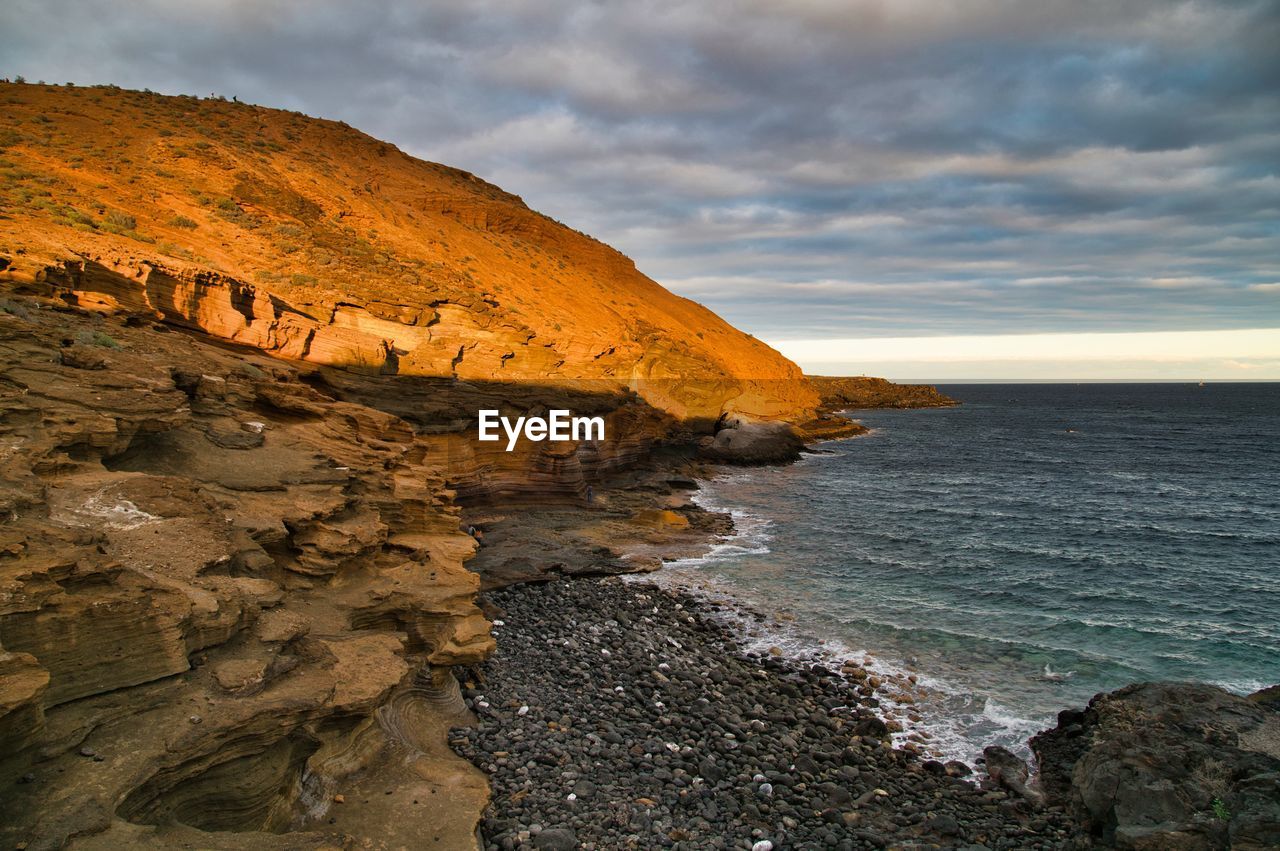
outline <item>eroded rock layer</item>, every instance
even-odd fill
[[[482,660],[493,648],[488,622],[473,603],[480,580],[463,566],[476,541],[460,530],[441,442],[392,413],[329,396],[299,380],[298,366],[226,349],[149,322],[113,320],[34,299],[9,298],[0,303],[0,656],[0,838],[10,847],[168,845],[200,835],[199,847],[311,847],[408,836],[439,837],[440,847],[467,847],[487,795],[485,780],[446,749],[444,730],[466,719],[449,669]],[[399,790],[393,830],[360,817],[361,807],[389,805],[365,786],[373,776]]]

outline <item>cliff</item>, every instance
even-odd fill
[[[243,104],[120,90],[0,84],[7,120],[0,137],[3,213],[0,217],[0,275],[32,292],[95,308],[149,315],[297,360],[372,373],[499,381],[596,380],[609,389],[630,388],[659,409],[707,428],[725,413],[752,419],[800,421],[811,417],[819,399],[795,365],[701,306],[669,293],[609,247],[531,210],[518,198],[465,172],[423,161],[339,123]]]
[[[818,399],[793,364],[699,306],[666,292],[615,251],[529,210],[519,199],[462,172],[417,160],[339,124],[237,104],[96,89],[2,85],[9,126],[0,136],[3,202],[0,212],[0,682],[0,837],[22,847],[347,847],[372,843],[470,846],[489,792],[483,776],[448,750],[447,728],[469,720],[452,670],[484,660],[495,645],[475,600],[481,578],[464,566],[477,542],[462,530],[459,503],[581,505],[588,486],[648,457],[655,447],[739,425],[794,449],[789,423],[810,419]],[[555,406],[606,418],[606,439],[585,444],[521,444],[516,453],[472,439],[477,409],[529,414]],[[631,570],[609,548],[630,536],[648,540],[651,492],[642,487],[592,548],[582,570]]]
[[[494,585],[560,573],[614,572],[655,567],[673,528],[686,529],[685,547],[719,521],[680,502],[663,471],[633,470],[656,451],[760,462],[792,458],[802,439],[856,431],[848,422],[816,419],[819,397],[793,364],[697,305],[666,292],[614,250],[531,211],[518,199],[465,173],[418,160],[341,125],[251,106],[123,91],[0,84],[9,122],[0,135],[0,784],[0,837],[11,846],[275,848],[410,846],[430,836],[444,848],[470,847],[489,792],[483,776],[447,748],[447,729],[470,720],[452,671],[485,660],[495,645],[475,598],[482,581],[464,565],[477,549],[459,507],[489,506],[493,517],[531,503],[563,513],[538,542],[493,534],[487,581]],[[587,443],[522,443],[514,453],[471,439],[478,409],[532,414],[554,407],[606,418],[606,439]],[[578,520],[589,487],[632,469],[593,504],[608,522]],[[629,538],[649,548],[639,563],[619,556]]]

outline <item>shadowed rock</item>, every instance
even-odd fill
[[[1042,785],[1050,799],[1068,803],[1101,841],[1128,849],[1259,849],[1280,847],[1280,712],[1263,696],[1254,701],[1209,685],[1174,683],[1141,683],[1096,696],[1084,711],[1070,710],[1060,713],[1057,728],[1038,735],[1031,741],[1040,763]]]

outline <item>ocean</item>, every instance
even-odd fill
[[[817,453],[792,466],[728,471],[705,484],[697,499],[706,507],[733,512],[739,532],[703,557],[673,562],[662,573],[668,580],[739,600],[783,617],[771,626],[745,620],[751,643],[793,655],[867,659],[871,672],[913,674],[926,693],[910,705],[888,704],[911,730],[924,730],[930,754],[972,762],[986,744],[1000,743],[1027,754],[1026,738],[1054,722],[1057,711],[1133,681],[1157,679],[1212,682],[1242,694],[1280,681],[1280,384],[1139,384],[941,385],[963,405],[952,409],[849,411],[872,431],[863,437],[820,445]]]

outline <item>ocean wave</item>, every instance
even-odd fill
[[[937,672],[921,672],[916,666],[867,649],[839,637],[821,637],[803,621],[787,611],[779,611],[778,600],[756,600],[749,590],[707,567],[769,553],[773,520],[722,501],[718,488],[749,480],[751,475],[734,472],[700,484],[702,489],[692,499],[705,509],[731,514],[735,531],[701,556],[669,561],[657,573],[636,577],[634,581],[653,581],[717,603],[721,608],[719,618],[733,630],[748,653],[767,654],[777,652],[796,663],[820,662],[836,669],[851,661],[884,681],[906,686],[913,677],[928,699],[896,700],[893,692],[877,693],[883,716],[897,721],[903,728],[892,737],[898,747],[912,741],[934,759],[955,759],[972,764],[985,744],[1001,744],[1029,758],[1026,739],[1045,725],[1045,719],[1019,716],[1016,712]],[[906,633],[912,628],[885,622],[863,621],[875,632],[893,628]],[[1060,658],[1071,651],[1061,648],[1038,648]],[[774,611],[773,619],[757,617],[759,611]],[[969,638],[983,638],[973,633],[952,633]],[[1010,646],[1025,650],[1025,646],[1010,642]]]
[[[664,564],[664,569],[675,570],[701,567],[719,561],[738,558],[748,555],[761,555],[768,554],[771,550],[766,546],[746,547],[734,544],[725,543],[714,545],[706,554],[673,560]]]
[[[990,645],[1010,651],[1015,651],[1016,655],[1033,655],[1073,659],[1098,664],[1116,664],[1117,660],[1112,656],[1083,647],[1047,643],[1031,640],[1024,635],[1012,638],[933,624],[927,627],[923,627],[886,618],[857,617],[840,620],[846,626],[858,626],[866,631],[894,631],[901,634],[927,635],[933,637],[933,643],[944,643],[948,639],[964,639],[972,645]],[[1063,625],[1069,625],[1070,621],[1062,620]],[[1038,627],[1038,632],[1050,627]]]
[[[1276,683],[1258,679],[1247,679],[1243,680],[1212,680],[1210,683],[1238,695],[1248,695],[1274,685]]]
[[[930,707],[928,718],[920,726],[929,732],[933,748],[945,759],[957,759],[971,765],[981,753],[982,748],[991,745],[1002,745],[1031,762],[1033,755],[1027,741],[1038,732],[1053,726],[1053,717],[1048,714],[1032,717],[1021,714],[988,696],[957,690],[954,684],[929,678],[920,682],[949,696],[938,708]]]
[[[1271,544],[1280,543],[1280,537],[1268,533],[1257,534],[1240,531],[1221,531],[1164,525],[1148,521],[1115,521],[1112,528],[1118,530],[1159,533],[1158,534],[1174,538],[1191,537],[1203,537],[1212,539],[1233,540]]]
[[[1105,553],[1097,551],[1073,551],[1058,547],[1002,541],[989,539],[973,542],[960,542],[955,546],[961,550],[970,550],[980,552],[992,550],[1012,555],[1028,555],[1061,560],[1076,563],[1084,563],[1095,562],[1102,565],[1111,566],[1117,563]]]
[[[673,560],[664,564],[664,570],[676,570],[702,567],[720,561],[736,559],[746,556],[767,554],[771,551],[768,543],[774,538],[768,530],[774,525],[771,519],[752,513],[742,508],[721,503],[714,489],[716,482],[730,481],[739,477],[731,474],[699,482],[700,489],[690,499],[704,510],[729,515],[734,523],[732,533],[719,539],[702,555]]]
[[[803,622],[791,619],[789,613],[780,613],[785,620],[760,620],[755,613],[761,606],[718,577],[690,584],[670,575],[668,581],[682,590],[720,604],[720,618],[737,634],[747,652],[764,655],[777,653],[796,664],[820,663],[837,670],[851,662],[886,684],[876,694],[883,718],[897,721],[903,728],[892,736],[895,747],[911,743],[933,759],[961,761],[972,765],[985,745],[1001,744],[1027,758],[1031,756],[1027,741],[1030,736],[1051,725],[1051,716],[1027,717],[942,675],[921,671],[915,664],[898,662],[840,638],[821,638],[806,630]]]

